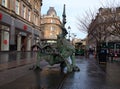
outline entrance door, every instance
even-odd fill
[[[27,37],[26,36],[22,36],[21,39],[21,51],[26,51],[27,41]]]

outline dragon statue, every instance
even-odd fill
[[[68,72],[77,71],[81,70],[76,66],[75,59],[75,49],[73,45],[65,38],[63,34],[59,35],[58,34],[56,46],[52,47],[54,46],[48,45],[43,45],[45,46],[38,44],[37,45],[37,51],[38,49],[37,54],[37,59],[35,67],[35,69],[41,69],[40,66],[40,61],[42,60],[46,60],[51,66],[55,64],[60,64],[61,69],[63,72],[66,67],[67,71]]]
[[[47,61],[51,66],[55,64],[60,64],[60,65],[62,72],[66,67],[67,71],[68,72],[77,71],[81,70],[76,66],[75,59],[75,50],[74,46],[70,43],[71,42],[67,40],[66,37],[67,32],[65,28],[61,28],[65,30],[63,30],[61,35],[60,33],[57,37],[57,41],[55,46],[49,45],[43,45],[39,43],[40,44],[37,44],[38,51],[37,52],[37,60],[36,64],[35,69],[40,68],[40,62],[42,59]]]
[[[40,69],[40,62],[42,59],[47,61],[51,66],[55,64],[60,64],[61,70],[64,71],[64,69],[67,69],[67,72],[78,71],[80,70],[78,66],[76,66],[75,59],[75,49],[73,45],[66,39],[66,36],[68,33],[65,27],[66,20],[65,17],[66,19],[65,10],[65,6],[64,4],[63,19],[63,26],[61,26],[62,32],[62,33],[57,36],[57,41],[55,46],[49,45],[43,45],[40,43],[37,44],[38,51],[37,52],[37,59],[35,67],[36,70],[37,68]]]

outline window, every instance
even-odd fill
[[[27,1],[30,3],[30,0]]]
[[[34,14],[34,24],[37,25],[38,25],[38,20],[37,15]]]
[[[34,25],[36,21],[36,15],[34,13]]]
[[[54,25],[53,27],[52,25],[50,28],[51,31],[54,31],[55,29]]]
[[[111,8],[111,12],[115,13],[116,12],[116,8]]]
[[[18,0],[16,0],[15,5],[15,11],[19,16],[19,10],[20,6],[18,5],[20,5]]]
[[[7,0],[2,0],[2,5],[6,7],[7,7]]]
[[[9,27],[4,25],[0,25],[3,26],[0,28],[6,31],[9,31]]]
[[[53,22],[52,18],[51,20],[51,24]]]
[[[28,11],[28,21],[32,20],[30,19],[31,17],[31,13],[29,8]]]
[[[26,9],[25,5],[23,5],[22,12],[23,19],[24,18],[26,18]]]
[[[51,23],[55,23],[55,20],[51,19]]]
[[[36,1],[35,5],[35,9],[38,10],[39,10],[38,7],[38,3]]]

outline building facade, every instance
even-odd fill
[[[119,36],[120,34],[119,32],[120,28],[119,30],[120,18],[120,7],[116,7],[114,8],[100,8],[98,13],[97,14],[97,15],[94,20],[92,20],[91,24],[89,26],[87,41],[87,44],[90,44],[88,45],[93,47],[97,46],[98,41],[99,43],[104,42],[108,42],[106,43],[111,42],[120,42]]]
[[[42,40],[48,43],[52,43],[56,42],[57,36],[59,34],[61,34],[62,30],[61,28],[62,24],[59,17],[58,17],[56,12],[54,8],[55,7],[50,7],[48,11],[47,10],[47,14],[42,16],[41,19],[41,28],[42,32],[41,39]]]
[[[113,8],[101,8],[99,9],[99,13],[97,13],[97,15],[94,20],[92,20],[91,24],[89,26],[87,41],[87,45],[88,49],[91,48],[93,48],[95,51],[98,57],[98,52],[100,52],[100,50],[104,50],[108,53],[111,54],[112,52],[112,56],[116,56],[114,55],[117,54],[117,57],[120,53],[120,7],[115,7]]]
[[[41,14],[40,12],[41,10],[42,0],[0,0],[0,51],[14,51],[12,50],[19,51],[29,51],[31,50],[31,46],[36,43],[39,39],[41,33],[40,28],[40,18]]]

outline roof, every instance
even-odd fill
[[[49,7],[49,10],[47,11],[47,15],[57,16],[57,14],[54,8],[55,7]]]

